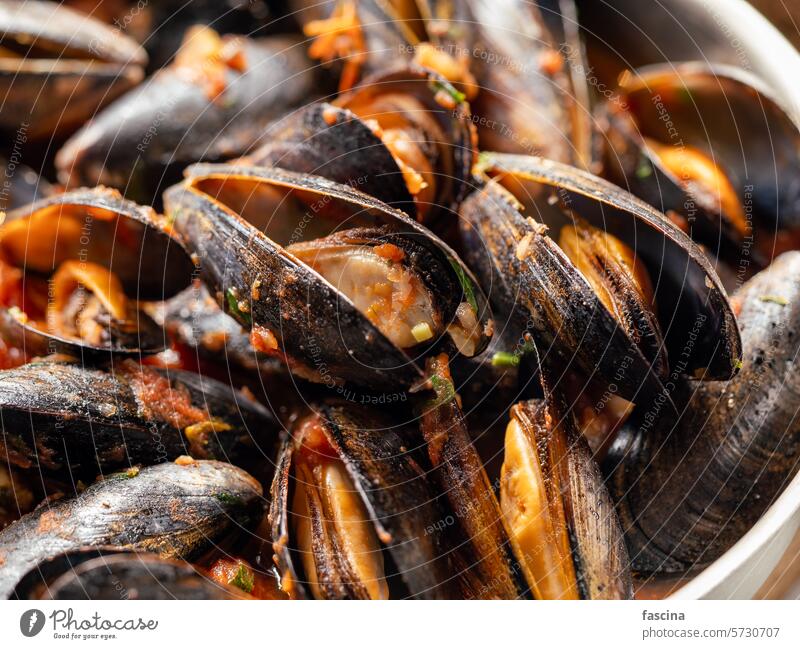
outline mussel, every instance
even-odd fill
[[[68,134],[78,127],[98,109],[141,81],[147,56],[137,44],[125,35],[85,15],[62,6],[58,3],[39,0],[3,0],[0,4],[0,94],[4,98],[0,115],[0,128],[24,134],[26,138],[37,139],[57,134]]]
[[[110,354],[135,355],[158,352],[165,347],[166,339],[162,331],[138,306],[139,300],[163,300],[191,284],[194,265],[188,254],[165,233],[166,222],[150,208],[144,208],[124,199],[114,190],[97,188],[74,191],[38,202],[9,214],[0,228],[0,262],[3,270],[4,308],[0,320],[5,340],[31,356],[59,352],[94,360],[108,359]]]
[[[529,588],[524,585],[518,563],[513,554],[509,538],[503,524],[503,515],[481,458],[473,445],[449,369],[447,356],[439,355],[428,360],[426,370],[434,397],[419,405],[419,425],[439,489],[449,504],[453,521],[450,526],[457,529],[457,543],[461,551],[458,556],[466,560],[466,565],[460,567],[463,572],[464,597],[484,599],[517,599],[528,593]]]
[[[581,166],[588,166],[590,155],[590,119],[582,47],[576,31],[575,10],[572,0],[561,0],[557,3],[533,2],[526,0],[468,0],[467,4],[478,25],[475,43],[470,52],[479,89],[472,103],[482,149],[507,153],[534,155]],[[558,4],[558,11],[553,11],[552,4]]]
[[[510,352],[517,357],[526,352],[525,330],[532,334],[546,360],[553,353],[590,378],[595,377],[614,387],[620,397],[636,402],[658,396],[669,404],[669,390],[664,389],[672,373],[688,374],[709,380],[727,379],[736,373],[741,357],[741,343],[733,312],[717,276],[705,256],[689,238],[654,209],[619,188],[578,169],[536,157],[490,154],[483,159],[489,182],[465,200],[460,210],[465,256],[480,277],[485,291],[493,296],[496,314],[509,319],[520,334],[519,344]]]
[[[161,464],[139,470],[134,468],[107,478],[90,486],[77,496],[45,505],[26,515],[0,532],[0,555],[4,560],[0,578],[0,598],[9,598],[21,578],[39,563],[60,553],[85,547],[106,545],[154,552],[165,558],[191,559],[197,557],[235,528],[248,525],[256,520],[263,506],[261,486],[250,475],[231,465],[214,461],[194,461],[188,458],[176,463]]]
[[[118,550],[112,546],[71,550],[40,562],[19,580],[13,595],[18,599],[84,600],[162,600],[166,599],[215,600],[243,599],[249,597],[245,591],[216,582],[199,569],[184,561],[165,558],[153,553]]]
[[[642,574],[668,573],[681,574],[706,566],[725,552],[755,523],[796,473],[800,460],[800,441],[798,417],[800,387],[795,369],[800,303],[800,252],[785,253],[741,287],[732,297],[744,344],[741,372],[729,382],[698,383],[690,381],[677,390],[683,415],[679,421],[645,412],[619,435],[606,461],[606,470],[612,475],[608,485],[621,517],[634,570]]]
[[[500,489],[500,502],[512,547],[526,581],[537,599],[626,599],[632,597],[632,584],[628,556],[621,527],[598,466],[594,461],[585,439],[577,433],[570,417],[560,416],[551,399],[521,402],[513,407],[505,438],[505,450]]]
[[[271,458],[277,439],[278,425],[271,412],[228,384],[190,372],[152,368],[128,360],[117,364],[109,371],[86,368],[75,362],[45,360],[0,373],[0,410],[3,416],[0,457],[20,469],[34,468],[43,474],[67,481],[90,480],[96,475],[125,469],[135,465],[151,465],[188,455],[198,459],[224,460],[246,468],[259,477],[269,480],[272,466]]]
[[[321,405],[299,420],[279,453],[270,513],[274,554],[283,589],[296,598],[311,597],[323,599],[385,599],[391,597],[450,598],[459,596],[459,578],[450,568],[447,542],[442,527],[446,516],[437,505],[436,493],[414,455],[410,433],[373,410],[346,402]]]
[[[452,212],[466,193],[473,163],[476,159],[474,128],[464,96],[442,76],[414,65],[396,65],[368,77],[358,86],[330,103],[312,104],[276,124],[264,145],[247,159],[250,164],[279,166],[286,169],[319,175],[341,183],[352,185],[392,206],[399,207],[426,224],[453,221]]]
[[[737,68],[696,63],[671,63],[628,71],[620,77],[617,101],[608,102],[600,119],[604,133],[602,158],[605,175],[675,219],[715,254],[733,262],[740,283],[782,251],[796,247],[800,223],[800,129],[758,77]]]
[[[334,386],[344,381],[381,390],[405,389],[422,375],[413,356],[435,344],[453,344],[461,353],[472,357],[484,348],[492,329],[487,305],[469,271],[448,246],[408,216],[352,188],[317,177],[274,168],[224,165],[195,165],[187,171],[187,181],[165,192],[165,206],[172,228],[189,250],[204,261],[203,276],[220,304],[242,325],[250,328],[255,349],[284,357],[293,371],[306,378]]]
[[[207,26],[188,31],[185,42],[171,65],[159,71],[138,88],[98,114],[67,142],[57,155],[56,162],[61,182],[71,187],[100,184],[119,188],[127,197],[146,203],[156,200],[162,188],[179,180],[182,169],[188,164],[202,160],[219,161],[242,155],[252,147],[270,122],[314,95],[314,75],[297,40],[291,37],[273,37],[250,39],[243,36],[220,36]]]
[[[334,64],[338,71],[340,92],[347,91],[366,75],[389,68],[400,59],[434,70],[456,85],[459,90],[472,95],[477,89],[470,67],[468,48],[473,36],[474,28],[467,3],[450,0],[341,0],[322,3],[294,0],[295,10],[305,35],[313,39],[309,49],[309,55],[325,64]]]

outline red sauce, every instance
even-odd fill
[[[137,364],[130,359],[121,364],[117,371],[128,379],[139,403],[145,411],[145,417],[168,423],[177,429],[183,429],[192,424],[208,421],[211,417],[207,411],[193,405],[189,391],[184,385],[178,383],[173,386],[168,378],[148,367]]]
[[[296,426],[293,432],[299,454],[305,459],[315,463],[319,462],[322,458],[339,458],[336,450],[331,444],[325,432],[321,417],[317,414],[312,414],[301,420]]]
[[[268,600],[283,599],[288,599],[288,595],[279,589],[276,578],[254,570],[245,560],[223,557],[216,560],[208,570],[209,577],[215,582],[238,589],[256,599]]]

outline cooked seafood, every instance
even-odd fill
[[[691,235],[706,243],[715,254],[737,260],[745,256],[755,269],[768,263],[777,254],[795,246],[799,226],[800,189],[792,179],[800,172],[800,130],[788,113],[755,76],[735,67],[687,63],[649,66],[622,74],[620,81],[620,102],[607,103],[604,116],[606,149],[602,157],[606,175],[668,214],[672,211]],[[744,146],[740,135],[743,125],[747,125],[748,137]]]
[[[377,599],[408,596],[419,598],[453,598],[459,595],[457,575],[447,565],[451,558],[443,531],[433,527],[446,517],[436,504],[436,493],[408,447],[408,434],[374,411],[347,403],[322,405],[314,413],[300,419],[280,451],[272,494],[270,515],[276,563],[283,588],[293,597]]]
[[[37,564],[60,553],[87,545],[105,545],[156,552],[162,557],[190,559],[197,557],[215,542],[240,525],[247,525],[255,520],[263,506],[261,487],[250,475],[231,465],[214,461],[194,461],[189,459],[140,469],[132,468],[93,484],[76,497],[57,501],[33,511],[0,532],[0,551],[5,561],[0,575],[0,598],[7,598],[12,594],[18,581]]]
[[[619,599],[647,595],[642,582],[686,579],[730,548],[774,502],[800,462],[793,363],[800,252],[778,253],[800,247],[800,122],[780,74],[758,61],[759,76],[720,64],[720,43],[692,25],[701,10],[673,2],[689,33],[649,40],[620,26],[646,9],[622,0],[611,9],[583,0],[365,0],[101,2],[0,1],[0,159],[5,167],[0,199],[0,598],[349,599]],[[714,65],[694,60],[708,46]]]
[[[681,232],[656,211],[620,189],[582,171],[536,157],[490,154],[484,158],[489,180],[461,205],[461,231],[467,242],[466,257],[487,289],[492,286],[496,312],[512,319],[520,334],[528,330],[544,350],[550,350],[576,366],[588,377],[596,376],[618,387],[619,396],[637,402],[665,392],[664,385],[673,370],[711,380],[730,379],[741,361],[741,344],[734,316],[723,289],[705,255]],[[658,283],[654,290],[648,272],[657,273]],[[523,343],[509,352],[519,355],[525,352]],[[692,323],[693,332],[686,332],[685,323]],[[688,336],[694,341],[686,353]]]
[[[269,164],[292,170],[316,174],[353,186],[407,212],[425,224],[447,223],[465,193],[476,154],[476,139],[468,105],[463,96],[444,77],[414,65],[401,65],[368,77],[358,86],[330,103],[314,104],[274,126],[275,135],[248,159],[251,164]]]
[[[4,98],[0,118],[0,128],[10,131],[23,128],[26,138],[36,139],[72,132],[97,110],[141,81],[147,57],[143,49],[128,37],[93,19],[54,2],[39,0],[3,0],[0,5],[0,94]]]
[[[271,457],[278,438],[278,425],[271,412],[231,386],[191,372],[151,368],[127,360],[107,371],[85,368],[74,362],[43,360],[0,374],[0,410],[3,414],[0,458],[20,469],[30,469],[71,482],[129,468],[134,465],[149,465],[189,455],[195,458],[225,460],[246,468],[259,477],[270,479]]]
[[[488,307],[470,272],[447,245],[403,213],[351,188],[317,177],[274,168],[224,165],[197,165],[189,169],[187,181],[165,192],[165,206],[173,229],[192,253],[205,260],[204,278],[228,313],[259,338],[255,349],[284,357],[294,372],[323,384],[344,380],[381,389],[406,388],[422,376],[413,354],[434,344],[454,344],[462,354],[473,355],[485,348],[490,332]]]
[[[641,418],[620,435],[606,463],[613,474],[610,489],[622,519],[634,569],[643,573],[682,573],[705,566],[726,551],[758,519],[795,474],[800,458],[797,413],[799,405],[796,373],[791,371],[796,354],[796,340],[800,294],[800,253],[792,252],[779,256],[771,266],[751,279],[732,296],[745,348],[740,373],[730,381],[706,383],[687,382],[681,389],[683,418],[676,422],[670,418]]]
[[[504,463],[501,476],[500,501],[504,519],[515,555],[519,558],[521,570],[537,599],[623,599],[632,597],[631,576],[621,528],[599,470],[584,439],[577,435],[569,419],[560,417],[549,402],[529,401],[515,405],[506,431]]]
[[[42,561],[24,575],[15,587],[14,596],[20,599],[81,600],[149,600],[172,599],[223,600],[248,598],[247,593],[238,588],[216,583],[191,564],[175,559],[164,558],[155,553],[124,551],[112,547],[74,549]]]
[[[159,71],[133,92],[124,96],[99,113],[66,143],[56,158],[60,181],[70,187],[101,184],[117,188],[129,198],[145,203],[157,200],[161,190],[180,179],[181,170],[188,164],[202,160],[219,161],[243,154],[251,148],[268,124],[310,97],[315,93],[313,71],[296,39],[287,37],[247,38],[243,36],[220,36],[210,27],[199,27],[188,31],[183,45],[169,66]]]
[[[7,341],[31,355],[65,352],[78,356],[107,357],[111,354],[134,355],[158,352],[165,348],[165,335],[147,315],[136,308],[139,300],[160,300],[172,295],[191,283],[194,264],[181,246],[166,235],[167,224],[151,209],[141,207],[124,199],[114,190],[98,188],[93,190],[79,190],[40,201],[9,214],[0,228],[0,262],[3,270],[4,300],[0,326]],[[148,259],[146,265],[141,260],[146,251]]]

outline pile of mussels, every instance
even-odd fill
[[[793,368],[800,330],[800,200],[800,130],[768,88],[746,71],[691,60],[605,71],[608,85],[586,72],[609,62],[578,31],[572,0],[338,0],[334,2],[62,2],[0,0],[0,126],[5,167],[0,235],[0,596],[24,598],[628,598],[645,585],[680,584],[721,555],[754,524],[792,478],[800,458],[800,374]],[[604,20],[598,8],[580,18]]]

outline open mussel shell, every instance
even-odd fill
[[[225,600],[247,598],[246,594],[213,581],[193,565],[181,560],[163,558],[156,554],[144,552],[122,551],[113,547],[90,547],[69,551],[44,560],[22,577],[15,588],[13,597],[17,599],[86,600]]]
[[[211,54],[207,62],[187,52],[185,64],[175,63],[157,72],[138,88],[99,113],[66,143],[55,158],[60,181],[69,187],[100,184],[118,188],[128,197],[147,204],[157,199],[161,189],[179,180],[184,166],[201,160],[220,161],[242,155],[252,147],[268,124],[316,94],[313,70],[298,41],[290,37],[273,37],[250,39],[240,36],[218,37],[220,51],[235,50],[229,57]],[[190,35],[184,47],[188,50],[203,35]]]
[[[451,221],[456,208],[469,189],[472,166],[477,158],[477,138],[470,116],[470,110],[464,94],[458,91],[444,78],[430,70],[411,64],[393,67],[365,78],[361,84],[337,99],[335,104],[354,113],[363,121],[376,123],[383,132],[392,129],[406,133],[409,143],[419,149],[417,156],[425,158],[429,167],[429,184],[436,187],[423,188],[415,197],[415,215],[418,221],[433,225]],[[411,157],[409,166],[426,178],[425,174],[415,167]],[[358,162],[362,170],[367,169],[363,162]]]
[[[241,469],[214,460],[163,464],[113,475],[90,486],[77,496],[42,506],[0,532],[0,551],[5,561],[0,575],[0,598],[8,598],[21,578],[39,563],[60,553],[86,546],[110,546],[154,552],[165,558],[192,559],[198,557],[231,532],[255,523],[263,509],[262,491],[259,483]]]
[[[27,138],[41,138],[57,132],[68,133],[88,118],[99,108],[141,81],[147,56],[137,44],[119,31],[55,2],[3,0],[0,4],[0,47],[0,92],[4,98],[3,109],[0,113],[0,128],[11,130],[18,129]]]
[[[584,438],[575,429],[570,416],[561,417],[549,399],[521,402],[513,407],[506,435],[505,454],[500,487],[501,505],[507,530],[522,573],[535,596],[540,599],[627,599],[632,597],[632,582],[622,529],[599,469]]]
[[[249,163],[259,165],[268,164],[299,172],[311,173],[352,186],[410,214],[426,224],[449,220],[440,210],[453,210],[464,195],[474,159],[476,143],[467,105],[463,98],[443,77],[413,65],[394,66],[389,70],[370,76],[360,85],[334,102],[311,105],[277,124],[265,145],[248,158]],[[423,181],[427,184],[420,189],[419,183]]]
[[[623,429],[603,467],[611,476],[608,485],[624,525],[633,568],[643,574],[680,573],[702,568],[724,554],[767,510],[796,473],[800,457],[800,425],[798,421],[800,382],[795,371],[798,325],[800,318],[800,252],[787,252],[743,285],[732,297],[743,338],[744,350],[741,372],[726,383],[687,382],[681,389],[683,415],[678,422],[670,417],[640,417],[634,426]]]
[[[318,175],[342,184],[353,186],[391,206],[415,213],[413,200],[396,161],[382,141],[369,126],[350,111],[326,102],[309,105],[291,114],[271,128],[267,143],[240,162],[257,166],[276,166],[293,171]]]
[[[585,79],[573,71],[584,72],[582,49],[574,27],[574,7],[571,0],[554,3],[532,2],[521,0],[468,0],[468,4],[478,24],[476,41],[471,54],[475,59],[474,67],[480,90],[472,102],[482,149],[510,153],[534,155],[582,166],[588,164],[590,152],[590,123]],[[556,10],[541,5],[558,4]]]
[[[453,0],[415,0],[400,2],[386,2],[382,0],[362,0],[352,3],[293,1],[290,5],[306,36],[313,39],[308,51],[326,65],[332,62],[339,77],[339,90],[344,91],[371,74],[384,71],[397,63],[398,59],[424,63],[431,61],[418,56],[423,48],[436,47],[440,54],[431,57],[441,62],[441,54],[447,54],[447,61],[442,63],[458,78],[450,78],[454,82],[468,81],[462,77],[467,72],[465,63],[469,45],[474,36],[474,26],[467,3]]]
[[[521,581],[517,563],[512,552],[499,504],[481,458],[472,441],[449,370],[446,357],[442,355],[428,360],[426,368],[435,396],[418,406],[419,424],[435,479],[455,515],[453,535],[458,535],[456,543],[460,550],[457,556],[465,563],[460,568],[463,579],[464,597],[482,599],[516,599],[524,596],[530,589]]]
[[[600,121],[604,131],[604,165],[606,175],[664,212],[674,211],[685,219],[693,237],[699,238],[717,254],[735,258],[739,263],[764,265],[777,253],[794,246],[792,240],[800,227],[800,183],[795,180],[800,174],[800,129],[758,77],[738,68],[692,62],[648,66],[622,74],[618,102],[609,102]],[[694,170],[688,157],[705,160],[702,172]]]
[[[467,241],[467,257],[502,310],[532,329],[545,356],[550,345],[590,376],[596,373],[619,388],[619,396],[635,401],[663,391],[672,374],[690,374],[710,380],[729,379],[737,370],[741,356],[741,342],[729,301],[710,263],[690,238],[651,207],[617,187],[581,170],[532,156],[489,154],[486,162],[489,173],[497,178],[467,199],[461,207],[462,231]],[[552,239],[564,225],[572,224],[576,215],[596,228],[613,234],[633,251],[650,272],[670,366],[657,373],[656,367],[607,309],[586,280]],[[494,184],[511,180],[517,196]]]
[[[385,390],[409,387],[422,373],[410,352],[418,346],[399,348],[345,294],[310,266],[322,258],[335,237],[353,234],[401,251],[404,266],[425,286],[437,319],[450,332],[467,304],[480,327],[471,329],[477,336],[466,352],[479,353],[487,344],[488,305],[468,270],[448,246],[404,213],[350,187],[314,176],[294,173],[276,168],[243,167],[228,165],[196,165],[187,170],[187,181],[165,192],[165,206],[173,227],[191,252],[204,260],[203,275],[220,304],[244,326],[269,335],[276,353],[284,356],[293,371],[318,382],[335,384],[341,380]],[[319,256],[314,250],[315,240],[319,240]]]
[[[329,599],[406,597],[423,598],[450,598],[459,596],[458,579],[449,567],[444,527],[445,514],[438,508],[435,490],[413,455],[406,432],[376,411],[347,402],[322,405],[293,431],[293,439],[286,439],[278,457],[269,518],[272,529],[274,560],[281,578],[282,588],[296,598],[317,597]]]
[[[43,200],[10,213],[0,228],[0,253],[4,263],[23,270],[22,288],[40,286],[41,290],[30,296],[31,308],[43,312],[35,316],[26,302],[3,310],[0,325],[6,338],[30,356],[61,352],[92,361],[108,360],[111,354],[134,355],[156,353],[164,349],[167,340],[161,329],[145,314],[134,307],[134,302],[166,299],[191,284],[194,264],[183,248],[166,234],[166,222],[152,210],[123,199],[116,191],[103,188],[77,190]],[[67,264],[80,276],[82,270],[93,272],[99,267],[119,279],[119,290],[112,289],[111,279],[98,280],[95,288],[125,299],[129,305],[121,320],[108,311],[102,310],[95,319],[99,332],[91,339],[52,327],[51,307],[57,305],[55,281],[48,287],[46,279],[55,277]],[[55,315],[60,317],[62,309],[56,306]],[[81,285],[81,280],[75,280],[74,287]],[[34,304],[37,299],[47,305]]]
[[[229,385],[191,372],[157,369],[126,361],[119,363],[110,371],[85,368],[77,363],[44,360],[0,373],[0,409],[2,413],[3,442],[0,446],[0,453],[8,463],[22,469],[34,468],[44,474],[70,482],[91,480],[94,476],[127,468],[133,465],[150,465],[188,455],[198,459],[224,460],[246,468],[259,477],[270,480],[271,458],[277,439],[278,426],[271,412]]]

